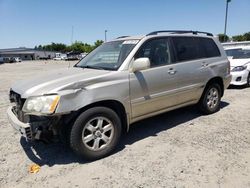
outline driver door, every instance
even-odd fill
[[[158,38],[156,39],[150,40],[144,43],[137,53],[134,58],[135,59],[143,57],[147,57],[150,59],[151,65],[149,69],[136,72],[130,73],[130,92],[132,112],[132,117],[135,118],[167,108],[176,105],[178,101],[175,96],[168,95],[170,90],[175,89],[179,87],[175,82],[176,78],[176,72],[173,67],[172,63],[173,59],[173,54],[170,47],[170,42],[168,38]]]

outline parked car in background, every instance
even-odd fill
[[[52,58],[49,56],[45,57],[40,57],[37,59],[42,60],[50,60]]]
[[[60,53],[56,53],[55,56],[56,57],[52,59],[54,60],[65,60],[67,58],[67,54]]]
[[[76,60],[80,60],[81,58],[81,53],[79,52],[71,51],[73,52],[68,52],[67,54],[67,58],[65,58],[65,60],[70,61]]]
[[[10,63],[19,62],[21,62],[23,60],[19,57],[11,57],[10,59]]]
[[[231,65],[231,68],[232,80],[230,84],[233,85],[245,85],[249,87],[250,85],[250,47],[235,47],[226,49],[225,50]]]
[[[11,87],[9,97],[14,106],[9,107],[7,113],[12,126],[30,141],[39,140],[49,141],[60,134],[63,140],[67,141],[74,152],[84,158],[92,160],[101,158],[108,155],[114,150],[122,136],[122,132],[128,131],[130,124],[149,117],[186,106],[196,104],[204,114],[211,114],[217,112],[220,108],[220,102],[225,90],[231,82],[230,65],[224,50],[218,40],[210,33],[194,31],[156,31],[140,37],[121,37],[101,45],[80,61],[73,67],[55,71],[29,80],[19,81]]]
[[[79,57],[81,59],[87,56],[89,54],[87,53],[81,53]]]

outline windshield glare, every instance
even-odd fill
[[[244,49],[240,48],[238,49],[232,49],[226,50],[227,57],[228,56],[233,57],[233,59],[243,59],[250,58],[250,49]]]
[[[138,40],[124,40],[120,41],[114,41],[105,43],[100,46],[93,51],[84,58],[77,64],[76,63],[76,67],[89,68],[97,69],[112,70],[117,70],[121,65],[128,55],[132,50],[138,42]]]

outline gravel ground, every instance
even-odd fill
[[[163,114],[137,123],[132,126],[130,131],[123,139],[118,149],[110,156],[94,162],[86,162],[74,156],[69,149],[60,144],[54,144],[46,145],[42,143],[29,144],[15,132],[8,122],[6,115],[6,110],[9,104],[8,97],[8,91],[12,82],[49,70],[68,66],[68,62],[35,61],[13,64],[6,64],[0,65],[0,127],[0,187],[107,187],[225,187],[250,188],[250,88],[239,87],[227,89],[219,112],[208,116],[201,116],[195,107],[189,107]],[[42,167],[37,174],[29,174],[28,167],[35,163]]]

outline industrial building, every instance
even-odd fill
[[[51,59],[55,57],[55,55],[57,52],[41,50],[40,49],[36,49],[30,48],[21,47],[19,48],[14,48],[4,49],[0,49],[0,57],[19,57],[23,60],[30,60],[47,59]]]

